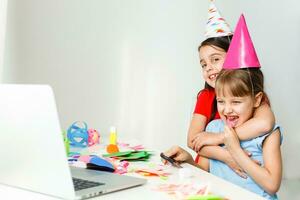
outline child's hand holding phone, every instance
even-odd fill
[[[180,166],[178,162],[175,161],[177,160],[175,160],[171,157],[166,156],[164,153],[160,153],[160,157],[163,159],[167,161],[174,166],[178,168],[182,168],[182,166]]]

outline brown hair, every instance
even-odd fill
[[[262,71],[258,68],[247,68],[243,69],[237,69],[231,70],[227,69],[223,69],[219,74],[216,81],[215,90],[216,94],[224,94],[225,90],[225,89],[229,89],[229,91],[233,96],[238,97],[251,96],[253,97],[260,92],[264,93],[263,94],[262,102],[264,102],[268,104],[270,104],[267,94],[264,91],[264,77]]]

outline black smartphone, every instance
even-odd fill
[[[175,161],[177,160],[175,160],[171,157],[166,156],[164,153],[160,153],[160,157],[172,164],[174,166],[178,168],[182,168],[182,166],[180,166],[178,162]]]

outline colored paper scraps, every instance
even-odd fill
[[[79,152],[69,152],[68,155],[69,159],[70,157],[74,158],[72,157],[77,158],[81,155]]]
[[[123,174],[128,172],[129,162],[127,161],[120,161],[118,165],[116,165],[116,168],[115,173],[119,174]]]
[[[163,184],[159,185],[156,189],[155,187],[154,190],[167,193],[168,194],[176,198],[177,199],[187,199],[193,195],[193,196],[197,195],[207,195],[208,193],[208,185],[206,184],[188,183],[179,184],[175,184],[171,183],[172,184]]]
[[[138,145],[134,146],[129,146],[128,148],[132,149],[136,151],[145,149],[145,147],[141,145]]]
[[[123,151],[125,152],[120,152],[108,154],[104,154],[103,157],[112,157],[120,160],[135,161],[147,161],[149,158],[151,154],[149,151]]]
[[[120,174],[124,174],[129,172],[129,167],[130,163],[129,162],[124,160],[125,161],[121,161],[112,157],[112,158],[107,157],[106,159],[111,163],[112,163],[115,168],[115,172],[113,173]]]
[[[152,176],[157,176],[164,180],[166,180],[170,174],[171,173],[166,172],[162,169],[139,169],[135,170],[135,172],[143,176],[147,176],[145,177]]]
[[[144,166],[139,168],[134,169],[133,173],[134,172],[146,177],[159,177],[163,180],[167,180],[169,176],[171,174],[165,166],[160,164],[154,163],[148,163],[148,167]]]
[[[145,147],[144,146],[140,144],[131,146],[127,143],[118,142],[118,146],[122,148],[133,149],[131,150],[137,151],[145,149]]]

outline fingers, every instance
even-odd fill
[[[192,144],[192,148],[195,152],[196,151],[197,145],[197,141],[199,140],[193,140]]]
[[[194,142],[198,135],[194,136],[191,140],[192,144]]]
[[[165,165],[168,163],[165,159],[161,158],[161,162]]]
[[[247,174],[245,172],[232,157],[229,159],[227,159],[226,163],[228,167],[230,167],[235,173],[241,177],[246,179],[247,178]]]
[[[235,128],[230,127],[227,125],[225,125],[224,128],[224,136],[227,137],[231,136],[236,135],[236,133],[234,129]]]
[[[197,144],[198,140],[199,140],[198,135],[194,137],[192,141],[192,148],[195,152],[196,150]]]
[[[187,151],[183,150],[175,157],[174,156],[174,160],[177,160],[175,161],[179,163],[186,162],[191,163],[191,160],[193,160],[192,156]]]
[[[252,155],[252,153],[244,149],[243,149],[245,154],[249,157],[253,156]],[[257,160],[253,159],[251,160],[257,164],[257,165],[261,165],[261,162]]]
[[[252,155],[252,153],[244,149],[243,149],[245,154],[249,157],[253,156]]]
[[[202,139],[199,135],[198,137],[195,137],[193,141],[192,146],[194,148],[192,148],[195,152],[199,152],[204,145],[203,141],[203,137]]]
[[[252,153],[244,149],[243,149],[245,154],[249,157],[253,156],[252,155]],[[257,160],[253,159],[252,160],[253,162],[258,165],[261,165],[261,162]]]
[[[173,146],[173,147],[169,149],[169,150],[164,153],[166,157],[167,156],[171,158],[177,162],[185,162],[192,159],[191,153],[190,155],[186,150],[185,150],[182,148],[178,146]],[[166,162],[167,161],[163,162],[166,163]]]
[[[179,152],[181,148],[178,146],[174,146],[172,147],[163,153],[165,154],[165,155],[169,157],[173,157]]]
[[[242,171],[237,169],[238,170],[234,170],[237,175],[238,175],[242,178],[246,179],[248,177],[245,172]]]
[[[253,162],[254,160],[254,163],[260,166],[261,166],[261,162],[257,160],[252,159]]]
[[[178,154],[175,158],[174,156],[174,160],[176,160],[176,162],[183,162],[187,159],[185,159],[183,154],[181,153],[182,154]]]
[[[226,123],[224,126],[224,131],[229,131],[230,130],[228,125]]]
[[[201,149],[202,145],[202,142],[200,141],[196,141],[193,149],[196,153],[197,152]]]
[[[226,141],[230,136],[230,130],[228,126],[226,124],[224,127],[224,142],[226,142]]]
[[[224,127],[224,135],[229,135],[234,131],[233,128],[229,127],[230,126],[226,125]]]
[[[173,158],[172,157],[176,156],[176,155],[179,151],[180,147],[176,146],[174,146],[172,147],[166,151],[162,153],[166,156],[169,157]],[[161,160],[164,165],[168,164],[168,161],[165,159],[161,158]]]

